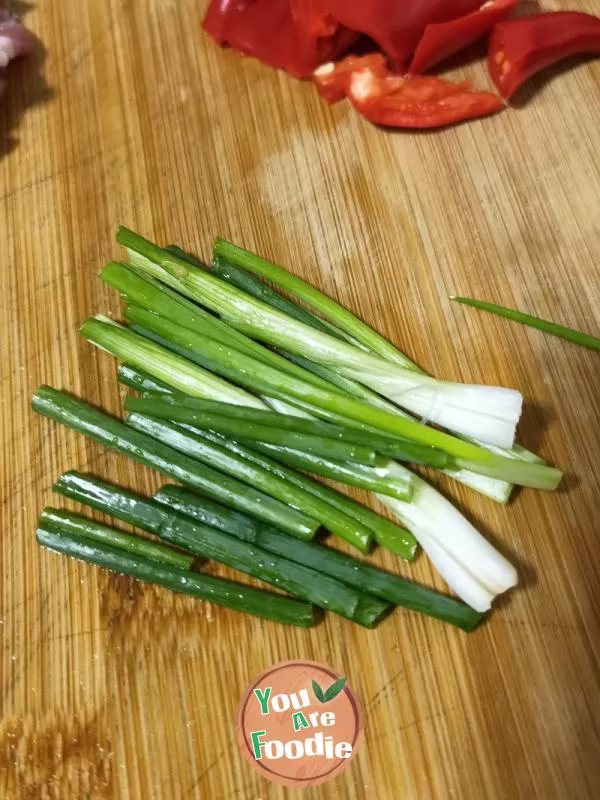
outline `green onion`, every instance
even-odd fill
[[[140,398],[128,397],[125,402],[126,410],[135,411],[165,420],[187,423],[202,431],[214,431],[239,440],[241,438],[286,446],[317,456],[323,456],[339,460],[374,466],[379,464],[380,460],[375,450],[366,446],[342,441],[292,429],[284,429],[273,424],[258,423],[242,416],[235,417],[220,413],[215,407],[227,405],[231,408],[245,408],[228,404],[212,403],[212,409],[193,408],[166,397],[166,402],[152,398],[144,397]],[[270,412],[262,412],[270,423],[279,418],[294,419]]]
[[[229,243],[217,240],[215,251],[219,258],[230,258],[241,268],[235,271],[244,275],[244,268],[255,273],[286,290],[322,314],[344,332],[357,338],[371,351],[390,361],[422,372],[419,368],[394,346],[340,305],[289,272]],[[500,502],[508,502],[512,486],[505,481],[456,466],[452,469],[445,470],[450,476]],[[538,457],[519,445],[514,445],[513,450],[501,449],[480,441],[474,442],[497,455],[532,463],[543,463]],[[241,281],[235,284],[258,297],[256,289],[251,291],[249,282],[262,286],[249,275],[245,275],[247,279],[241,286]],[[281,297],[270,288],[261,298],[270,304],[272,296]],[[355,396],[361,396],[349,383],[344,387]],[[306,363],[293,359],[306,368]],[[379,404],[372,398],[373,405]]]
[[[130,259],[136,268],[158,274],[162,271],[179,282],[198,302],[216,312],[240,331],[260,340],[340,370],[345,375],[368,385],[401,406],[442,426],[501,446],[512,445],[515,426],[521,412],[522,397],[516,391],[494,387],[478,387],[437,381],[413,370],[404,368],[372,355],[295,320],[169,253],[130,231],[120,228],[117,240],[128,249]],[[428,445],[435,442],[414,439]]]
[[[401,352],[337,303],[303,282],[295,282],[295,295],[305,302],[316,301],[316,307],[331,320],[335,320],[345,331],[360,329],[364,335],[363,342],[369,342],[371,350],[385,359],[422,372]],[[365,400],[375,406],[406,416],[405,412],[395,409],[379,395],[355,381],[346,378],[332,370],[292,354],[279,351],[284,356],[300,366],[329,381],[352,396]],[[264,293],[261,288],[265,285],[237,267],[228,267],[218,272],[219,276],[274,307],[294,315],[290,310],[299,307],[269,287]],[[465,469],[443,470],[452,478],[501,503],[508,503],[512,490],[512,484],[496,478],[487,477]],[[518,444],[514,444],[512,449],[502,449],[474,439],[474,443],[498,455],[530,462],[544,463],[539,458]],[[276,267],[277,274],[271,272],[272,278],[277,278],[286,271]],[[301,318],[310,325],[310,316]],[[311,297],[307,296],[303,289],[308,289]],[[334,421],[344,424],[343,418]],[[243,275],[243,280],[236,276]]]
[[[357,520],[372,532],[378,544],[408,560],[412,560],[415,556],[416,542],[412,534],[336,490],[286,466],[261,452],[215,434],[204,433],[203,437],[241,456],[245,459],[271,472],[309,492],[353,519]],[[252,443],[254,448],[262,447],[256,443]]]
[[[380,597],[397,606],[404,607],[436,618],[455,625],[467,631],[472,630],[482,619],[483,615],[460,602],[431,590],[351,559],[347,556],[319,545],[296,541],[267,526],[263,526],[258,539],[260,546],[281,556],[313,568],[366,592]]]
[[[262,548],[290,560],[321,572],[369,594],[380,597],[395,605],[410,609],[458,626],[464,630],[471,630],[482,620],[482,615],[460,602],[386,572],[359,562],[349,556],[315,544],[298,542],[269,526],[261,525],[256,543]],[[178,487],[165,487],[168,491],[160,490],[154,498],[180,513],[193,519],[202,519],[203,509],[203,500],[192,493]]]
[[[81,433],[98,442],[119,452],[217,500],[265,521],[270,522],[294,535],[309,538],[315,533],[318,525],[315,521],[278,501],[222,473],[200,464],[195,459],[158,443],[155,439],[138,432],[87,404],[51,387],[42,386],[34,394],[32,400],[33,410]]]
[[[262,403],[251,395],[181,357],[170,353],[154,343],[118,324],[99,318],[90,318],[84,322],[79,331],[87,339],[103,349],[135,366],[145,370],[154,377],[165,382],[178,391],[194,396],[228,398],[234,403],[239,402],[263,408]]]
[[[295,596],[369,627],[373,627],[389,610],[389,606],[378,600],[353,589],[328,576],[265,551],[255,544],[242,541],[218,530],[181,516],[165,505],[160,506],[152,500],[146,499],[89,476],[71,474],[66,482],[59,481],[56,488],[62,493],[136,526],[194,554],[229,566],[291,593]]]
[[[420,424],[374,408],[364,403],[309,385],[236,350],[162,318],[156,317],[162,337],[167,333],[170,340],[209,359],[222,374],[238,376],[239,380],[270,396],[296,398],[335,411],[411,441],[440,448],[449,454],[485,463],[493,460],[490,454],[480,448]],[[227,395],[234,403],[239,401],[241,391],[179,356],[170,353],[126,329],[99,319],[88,319],[81,327],[81,334],[92,342],[134,365],[138,366],[152,374],[155,370],[165,382],[177,389],[193,396],[217,396],[224,400]],[[246,404],[260,407],[252,395],[247,395],[251,400]],[[206,387],[211,381],[215,389],[212,395]]]
[[[155,315],[157,330],[179,345],[208,359],[215,371],[229,378],[235,375],[239,381],[266,395],[275,395],[277,399],[296,398],[364,422],[395,436],[438,448],[469,464],[473,472],[484,464],[484,474],[516,483],[551,491],[556,488],[562,476],[558,470],[539,464],[527,464],[525,470],[512,458],[499,456],[470,443],[339,394],[330,393],[285,374],[236,350]],[[156,372],[165,381],[177,389],[195,395],[261,408],[262,402],[241,389],[231,386],[203,369],[118,325],[96,319],[86,320],[81,329],[84,336],[103,348],[151,373]],[[185,365],[184,378],[178,376],[183,361]]]
[[[334,370],[280,349],[274,348],[278,353],[288,360],[307,371],[327,381],[331,386],[342,390],[345,395],[351,396],[365,401],[376,407],[395,413],[399,411],[398,407],[361,383],[346,377]]]
[[[259,275],[292,294],[323,315],[335,328],[352,337],[373,352],[391,361],[395,361],[409,368],[416,368],[416,365],[367,325],[361,322],[351,313],[301,279],[294,276],[286,270],[222,239],[217,238],[214,243],[213,249],[214,255],[245,271]],[[241,287],[251,294],[248,283]],[[280,309],[289,314],[289,308],[283,307]],[[269,302],[262,296],[263,301]]]
[[[210,269],[220,279],[293,318],[342,340],[346,340],[355,345],[360,344],[357,340],[337,328],[329,322],[304,309],[292,302],[261,282],[254,279],[244,269],[240,269],[216,254]],[[187,259],[190,264],[202,268],[202,263]],[[169,250],[177,255],[174,250]]]
[[[190,351],[200,354],[211,362],[211,367],[219,374],[242,383],[267,396],[274,396],[278,399],[299,399],[371,425],[387,433],[425,445],[436,447],[461,460],[471,462],[473,472],[484,464],[485,474],[515,483],[520,483],[523,472],[514,459],[497,455],[470,443],[412,421],[373,407],[362,402],[325,391],[278,371],[230,347],[214,342],[206,337],[196,336],[192,331],[157,317],[157,326],[163,335]],[[561,474],[558,470],[538,464],[531,464],[526,471],[526,485],[541,489],[552,490],[560,483]]]
[[[69,556],[151,584],[162,586],[172,591],[196,597],[221,606],[273,621],[301,627],[312,627],[315,621],[312,606],[296,600],[219,578],[199,574],[154,561],[138,555],[133,555],[99,541],[93,541],[86,535],[75,535],[55,526],[39,525],[36,534],[37,543],[50,550]],[[82,519],[82,530],[89,530],[89,522]]]
[[[174,391],[169,385],[153,377],[147,373],[129,364],[122,364],[118,366],[117,375],[118,381],[122,384],[132,389],[141,393],[150,392],[173,393]]]
[[[388,468],[395,462],[387,462],[386,466],[379,468],[371,468],[353,464],[346,464],[281,446],[272,445],[265,442],[257,442],[247,441],[242,438],[241,442],[283,463],[329,479],[377,493],[384,494],[409,503],[413,493],[413,475],[407,470],[403,473],[394,473]]]
[[[135,556],[141,556],[152,561],[156,561],[186,570],[190,569],[195,561],[194,557],[165,546],[134,535],[124,533],[79,516],[67,511],[46,507],[42,511],[38,520],[41,527],[55,527],[60,528],[66,532],[76,534],[98,542],[106,544]]]
[[[239,379],[239,373],[198,352],[176,342],[183,342],[189,344],[189,339],[194,337],[195,333],[189,329],[185,330],[162,317],[148,312],[141,308],[129,304],[125,310],[125,316],[132,324],[128,330],[148,339],[167,350],[183,357],[206,370],[219,373],[234,382]],[[282,392],[272,389],[269,397],[261,396],[264,408],[271,408],[281,414],[320,418],[333,424],[340,424],[360,430],[373,432],[378,435],[382,432],[373,427],[298,399],[289,397]],[[244,390],[240,389],[240,404],[249,405],[241,402],[243,398],[248,396]],[[257,398],[253,398],[251,405],[259,408]],[[402,442],[407,442],[403,437],[392,437]],[[140,325],[137,321],[143,321],[146,325]],[[210,396],[219,396],[213,392]],[[207,396],[210,390],[207,386]],[[335,387],[330,388],[335,391]]]
[[[254,519],[208,499],[193,492],[172,484],[166,484],[155,494],[153,499],[159,504],[170,505],[170,498],[177,498],[184,506],[184,498],[188,496],[194,499],[196,513],[195,518],[204,524],[235,536],[239,539],[250,542],[255,542],[261,523]],[[65,478],[64,474],[61,480]]]
[[[600,351],[600,338],[595,337],[561,325],[548,321],[514,310],[487,302],[459,296],[452,296],[449,298],[455,302],[469,306],[492,313],[537,329],[587,348]]]
[[[123,493],[123,508],[118,508],[119,496],[112,491],[113,487],[108,485],[106,491],[101,481],[94,481],[90,477],[75,471],[68,471],[61,476],[52,489],[58,493],[91,506],[102,511],[110,504],[111,514],[136,526],[136,520],[131,514],[131,503]],[[254,543],[258,532],[260,523],[255,519],[216,502],[206,497],[194,493],[195,500],[201,500],[201,512],[197,518],[206,525],[228,533],[235,531],[236,538]],[[157,532],[166,521],[163,510],[158,508],[154,509],[154,518],[150,517],[152,510],[149,506],[146,510],[147,523],[153,526],[151,532]],[[169,495],[170,491],[181,488],[166,484],[163,488],[165,496]],[[136,542],[141,541],[146,545],[146,541],[134,537]]]
[[[211,436],[204,434],[206,438],[242,456],[253,463],[277,474],[281,477],[314,494],[330,505],[363,524],[372,531],[377,543],[406,559],[414,559],[416,543],[412,535],[387,519],[331,488],[283,466],[278,462],[239,444],[226,439],[217,435]],[[119,381],[140,392],[161,390],[165,393],[173,391],[165,384],[157,385],[156,381],[141,371],[128,365],[123,365],[118,372]]]
[[[269,411],[202,399],[182,396],[174,397],[161,392],[149,392],[140,400],[131,398],[126,401],[126,408],[177,422],[184,422],[203,430],[210,430],[215,417],[230,419],[245,424],[240,435],[244,438],[278,444],[297,450],[305,450],[286,437],[278,441],[247,434],[250,426],[277,428],[285,432],[298,433],[366,447],[402,460],[442,468],[449,462],[445,452],[429,447],[424,447],[410,442],[354,429],[346,426],[333,425],[326,422],[279,414]],[[366,456],[360,459],[342,453],[338,455],[327,445],[322,452],[311,451],[316,455],[322,455],[335,460],[348,460],[371,465],[375,464],[375,453],[368,461]],[[226,434],[231,431],[213,427],[214,431]],[[231,432],[233,439],[240,437]]]
[[[117,262],[110,262],[99,272],[99,277],[106,283],[121,292],[132,310],[125,314],[127,318],[143,326],[145,320],[134,317],[136,310],[146,314],[159,315],[217,341],[234,346],[241,351],[249,353],[260,360],[310,381],[318,385],[327,387],[326,382],[311,374],[247,337],[221,320],[163,284],[150,277],[141,275],[132,268]]]
[[[133,412],[127,419],[127,425],[142,433],[152,437],[171,448],[218,469],[243,481],[288,505],[290,510],[297,509],[319,521],[333,533],[341,537],[363,552],[368,552],[371,542],[371,531],[360,523],[337,510],[327,503],[272,473],[260,468],[243,458],[212,442],[197,431],[191,432],[173,424]]]

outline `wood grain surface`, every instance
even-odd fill
[[[365,708],[365,743],[348,771],[333,783],[303,793],[314,800],[593,798],[600,794],[600,640],[599,355],[447,301],[456,292],[520,308],[596,334],[600,333],[600,62],[573,60],[529,83],[513,109],[492,118],[434,133],[384,132],[361,120],[345,103],[327,107],[311,87],[214,46],[199,29],[205,4],[196,0],[63,0],[18,6],[46,48],[11,68],[10,86],[0,105],[0,423],[1,429],[0,796],[6,800],[147,800],[297,798],[301,793],[263,782],[242,758],[235,740],[234,721],[239,698],[252,678],[275,662],[298,657],[320,661],[347,675]],[[42,381],[65,388],[115,413],[122,407],[113,360],[78,338],[77,327],[87,315],[101,311],[119,316],[119,300],[94,277],[103,262],[120,255],[113,233],[120,222],[166,244],[175,241],[207,258],[214,235],[230,238],[286,265],[353,309],[437,377],[518,387],[527,400],[518,438],[568,474],[562,490],[552,495],[523,489],[506,508],[442,478],[436,482],[519,568],[521,582],[481,629],[469,635],[399,610],[376,631],[366,631],[332,615],[313,631],[291,630],[169,594],[42,551],[34,542],[35,519],[42,505],[53,502],[50,484],[67,467],[91,471],[146,492],[159,485],[159,477],[29,412],[29,396]],[[441,586],[424,556],[409,567],[380,552],[373,560],[430,585]],[[479,62],[454,69],[487,86],[485,67]],[[574,4],[598,12],[597,2]]]

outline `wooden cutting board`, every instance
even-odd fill
[[[348,771],[334,782],[305,793],[317,799],[593,798],[600,788],[599,453],[599,355],[451,303],[448,294],[461,293],[517,307],[593,333],[600,333],[600,62],[570,62],[529,83],[514,108],[496,117],[434,133],[384,132],[361,120],[346,103],[325,106],[311,86],[219,49],[200,32],[204,3],[190,0],[66,0],[39,4],[24,18],[48,49],[12,69],[10,88],[0,104],[0,350],[2,447],[0,796],[9,800],[294,798],[301,795],[262,781],[241,757],[233,732],[236,707],[251,678],[278,661],[300,657],[317,660],[349,676],[365,711],[365,743]],[[399,610],[376,631],[364,631],[332,615],[313,631],[294,631],[168,594],[41,551],[33,541],[37,513],[54,499],[50,485],[65,468],[85,469],[147,493],[159,485],[159,477],[29,412],[29,397],[40,383],[53,383],[118,414],[122,404],[113,360],[78,338],[77,327],[91,313],[119,314],[119,300],[94,277],[103,262],[122,255],[112,236],[121,222],[161,242],[177,242],[208,259],[213,236],[225,236],[289,267],[358,313],[437,377],[519,387],[527,401],[518,438],[567,473],[562,490],[551,496],[525,489],[506,508],[440,477],[436,483],[519,568],[521,584],[471,636]],[[443,588],[423,556],[409,567],[380,552],[372,560],[425,583]],[[477,63],[455,71],[487,86],[485,67]],[[591,0],[575,5],[599,11]]]

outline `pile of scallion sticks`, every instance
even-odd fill
[[[330,610],[367,627],[373,627],[397,604],[469,630],[476,626],[497,595],[517,584],[516,570],[445,498],[404,465],[413,463],[437,469],[498,502],[507,503],[514,485],[554,491],[562,474],[513,441],[523,399],[515,390],[438,381],[424,373],[394,346],[338,304],[287,271],[223,240],[216,241],[210,270],[177,247],[161,248],[123,227],[116,236],[127,252],[129,264],[110,262],[99,275],[122,295],[128,327],[102,316],[86,320],[80,331],[86,339],[120,359],[119,381],[138,393],[125,398],[126,419],[119,421],[61,391],[43,385],[32,397],[34,410],[156,470],[181,484],[164,486],[152,499],[142,498],[90,476],[69,471],[54,485],[57,492],[133,525],[160,540],[127,534],[68,512],[47,507],[41,514],[36,538],[44,547],[165,587],[264,618],[302,626],[314,624],[314,607]],[[354,559],[313,540],[322,527],[366,555],[375,542],[409,561],[414,558],[418,542],[460,600],[455,600]],[[196,558],[218,561],[286,592],[287,596],[203,574]],[[386,505],[395,522],[376,513],[313,476],[369,490]]]

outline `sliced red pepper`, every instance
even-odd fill
[[[461,17],[445,22],[427,25],[415,51],[410,68],[410,73],[422,73],[434,65],[463,50],[471,44],[489,34],[493,27],[505,18],[520,0],[489,0],[478,9]]]
[[[326,11],[321,10],[321,0],[289,0],[291,12],[296,26],[297,34],[302,50],[309,55],[310,60],[316,59],[319,64],[338,58],[346,52],[361,35],[341,25]]]
[[[329,103],[334,103],[346,97],[349,90],[352,74],[368,69],[382,78],[388,73],[385,57],[380,53],[373,53],[365,56],[348,56],[339,62],[329,62],[319,67],[313,74],[313,79],[321,96]]]
[[[352,73],[348,96],[355,108],[370,121],[380,125],[399,128],[435,128],[497,112],[504,106],[499,97],[491,93],[473,91],[468,83],[464,82],[456,84],[437,77],[401,76],[389,73],[384,78],[369,68]]]
[[[491,76],[500,93],[506,98],[510,97],[522,83],[542,69],[568,56],[579,54],[600,53],[600,18],[579,12],[554,12],[502,22],[493,29],[488,54],[488,65]]]
[[[375,41],[393,63],[406,67],[420,40],[426,27],[431,24],[444,22],[458,18],[478,9],[482,0],[312,0],[322,14],[327,13],[338,22],[348,28],[366,35]]]
[[[316,0],[212,0],[203,22],[204,29],[221,45],[227,44],[242,54],[253,56],[269,66],[284,69],[296,77],[309,77],[319,64],[337,58],[356,40],[358,34],[347,30],[325,12],[321,12],[316,6]]]

